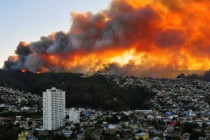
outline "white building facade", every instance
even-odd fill
[[[47,89],[47,91],[45,92],[43,92],[43,129],[48,130],[54,130],[60,127],[64,126],[65,121],[65,106],[66,108],[65,99],[65,92],[63,90],[59,89],[57,89],[53,87],[52,89]]]
[[[66,109],[66,115],[70,116],[69,117],[68,121],[75,123],[79,123],[80,121],[80,111],[74,108],[70,108],[72,109]]]

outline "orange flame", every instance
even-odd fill
[[[109,9],[101,12],[97,14],[93,14],[88,12],[82,13],[72,13],[72,25],[70,30],[66,35],[67,41],[65,42],[65,35],[59,38],[57,34],[53,33],[49,38],[55,42],[51,43],[42,43],[38,42],[36,47],[32,46],[32,53],[39,57],[43,61],[36,70],[38,73],[54,71],[52,72],[60,72],[67,71],[76,72],[93,73],[98,71],[112,73],[120,73],[139,76],[168,77],[173,77],[181,71],[193,71],[208,70],[210,66],[210,42],[209,38],[210,34],[210,28],[208,28],[210,21],[210,0],[113,0]],[[50,46],[55,50],[49,53],[49,51],[41,52]],[[71,42],[65,46],[68,46],[67,49],[71,50],[64,53],[64,44],[67,42]],[[33,50],[41,45],[44,44],[42,49],[33,52]],[[63,51],[58,51],[59,44]],[[28,44],[24,42],[23,46],[28,46]],[[32,62],[36,64],[39,60],[34,61]],[[31,66],[31,63],[26,66]],[[25,53],[20,51],[20,53]]]
[[[22,73],[26,73],[27,71],[24,69],[21,70]]]
[[[34,73],[39,74],[40,74],[40,71],[38,71]]]
[[[131,41],[130,45],[123,49],[113,45],[111,48],[96,49],[90,52],[85,52],[82,50],[78,50],[69,54],[69,56],[64,58],[58,55],[51,55],[45,56],[45,60],[51,65],[61,67],[65,69],[65,71],[82,72],[93,72],[101,70],[105,68],[107,64],[116,64],[120,68],[131,67],[127,70],[127,74],[132,73],[130,74],[139,75],[138,71],[163,71],[162,77],[165,71],[181,70],[208,70],[210,65],[210,59],[209,55],[206,51],[210,46],[210,41],[208,38],[210,31],[207,27],[210,22],[210,17],[207,15],[210,11],[210,3],[205,0],[198,2],[191,0],[178,0],[181,2],[175,2],[171,0],[168,1],[162,0],[157,1],[151,0],[146,1],[142,0],[115,0],[114,2],[124,3],[133,7],[136,11],[139,10],[150,7],[157,17],[149,23],[146,23],[144,28],[141,27],[140,23],[136,25],[136,33],[140,35],[143,33],[143,39],[141,41],[135,40],[131,35],[126,38]],[[86,20],[83,21],[88,22],[91,17],[88,13],[77,14],[79,13],[73,13],[72,16],[77,19],[80,16]],[[103,22],[110,22],[113,18],[105,14]],[[107,24],[101,23],[100,28],[104,28]],[[73,32],[79,33],[81,32],[73,28]],[[132,35],[135,36],[135,31]]]

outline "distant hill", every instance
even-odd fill
[[[12,72],[0,71],[0,80],[1,84],[7,84],[7,85],[17,89],[22,90],[28,91],[32,93],[37,94],[42,96],[43,91],[52,87],[62,88],[66,93],[66,101],[67,107],[88,107],[97,109],[114,110],[139,109],[148,109],[148,100],[155,95],[147,90],[147,88],[142,86],[138,86],[120,87],[115,85],[112,79],[112,76],[97,74],[90,76],[86,76],[82,74],[66,73],[50,73],[36,74],[28,72],[24,73],[18,71]],[[127,78],[123,76],[119,78]]]

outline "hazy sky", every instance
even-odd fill
[[[112,0],[0,0],[0,59],[0,67],[2,67],[4,62],[8,57],[9,55],[14,54],[16,47],[20,41],[24,41],[29,42],[39,40],[40,37],[44,35],[47,36],[53,32],[62,30],[63,31],[68,31],[71,24],[71,20],[70,13],[74,11],[79,12],[90,11],[94,13],[101,10],[106,9],[111,1]]]

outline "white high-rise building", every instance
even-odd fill
[[[48,130],[54,130],[60,127],[64,126],[65,114],[65,106],[66,108],[65,101],[65,92],[63,90],[59,89],[57,89],[53,87],[52,89],[47,89],[47,91],[45,92],[43,92],[43,129]]]

